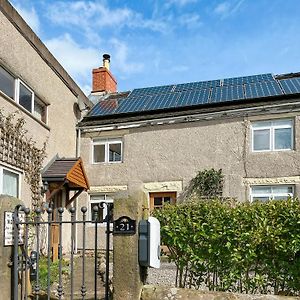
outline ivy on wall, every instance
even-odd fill
[[[27,137],[27,131],[24,127],[25,121],[23,117],[17,117],[17,113],[18,112],[6,115],[3,113],[3,109],[0,109],[0,161],[4,162],[23,170],[25,175],[25,180],[30,186],[32,201],[32,206],[36,207],[40,205],[42,200],[40,192],[40,176],[42,167],[42,163],[46,155],[46,142],[41,149],[36,148],[36,144],[32,139]]]
[[[222,173],[222,169],[216,170],[212,168],[207,170],[199,171],[195,177],[191,180],[190,185],[190,189],[192,194],[194,193],[197,197],[208,199],[212,198],[221,197],[222,196],[223,186],[223,180],[224,176]]]

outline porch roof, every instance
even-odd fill
[[[42,180],[50,183],[53,182],[59,183],[60,182],[68,182],[69,188],[81,188],[85,190],[89,190],[89,183],[84,168],[83,163],[81,158],[63,158],[61,159],[55,159],[49,167],[43,172],[42,176]]]

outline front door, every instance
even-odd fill
[[[155,209],[162,208],[164,204],[175,204],[176,202],[176,192],[157,192],[153,193],[150,193],[150,211],[154,210]]]

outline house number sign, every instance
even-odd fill
[[[114,221],[114,229],[113,233],[116,234],[125,234],[132,235],[136,233],[136,220],[134,220],[126,216],[123,216],[118,219]]]
[[[14,235],[13,216],[13,212],[4,212],[4,246],[13,246],[14,244]],[[19,226],[19,245],[24,243],[24,224],[20,225]],[[19,221],[21,222],[25,222],[25,217],[24,213],[19,213]]]

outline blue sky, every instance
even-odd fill
[[[111,70],[117,79],[119,92],[141,87],[215,79],[265,73],[279,74],[300,71],[300,0],[148,0],[92,0],[88,1],[12,0],[11,2],[63,66],[87,94],[91,88],[91,70],[102,65],[102,53],[111,54]]]

